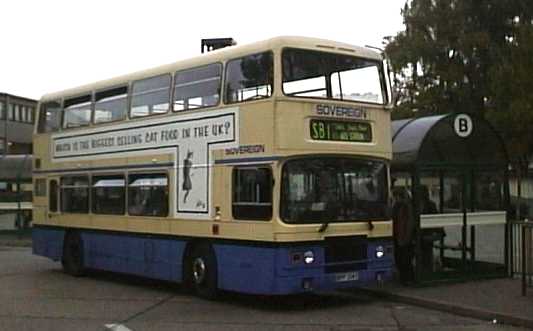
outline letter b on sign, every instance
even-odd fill
[[[464,138],[468,137],[471,133],[473,129],[473,123],[471,117],[466,114],[460,114],[455,117],[454,124],[454,129],[456,134],[460,137]]]

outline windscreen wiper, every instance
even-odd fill
[[[320,233],[324,232],[328,227],[329,225],[329,221],[324,221],[326,222],[322,223],[318,231]]]

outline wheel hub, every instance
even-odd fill
[[[206,268],[205,263],[202,258],[198,257],[193,262],[193,274],[194,280],[196,284],[200,284],[204,281],[206,272]]]

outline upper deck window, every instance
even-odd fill
[[[85,95],[83,96],[65,100],[64,107],[64,128],[70,128],[75,127],[84,126],[89,124],[91,119],[91,95]]]
[[[56,101],[48,102],[41,105],[40,109],[39,118],[38,129],[38,133],[42,133],[53,132],[59,130],[61,121],[61,107],[60,103]]]
[[[234,103],[271,97],[273,89],[273,57],[272,52],[265,52],[232,60],[227,63],[226,67],[225,100],[226,103]]]
[[[102,91],[96,93],[95,101],[94,124],[115,121],[123,119],[126,117],[127,101],[127,87],[120,87],[113,89]]]
[[[136,117],[167,113],[169,109],[171,76],[169,74],[163,75],[137,81],[133,83],[132,92],[132,101],[130,113],[130,117]]]
[[[282,56],[283,70],[283,91],[287,96],[309,97],[340,100],[346,100],[380,104],[385,102],[381,63],[378,61],[339,54],[299,49],[285,49]]]
[[[206,66],[177,72],[175,76],[174,99],[174,111],[180,111],[215,106],[219,103],[220,97],[220,92],[222,64],[212,64]]]

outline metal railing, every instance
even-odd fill
[[[513,275],[521,278],[522,295],[525,296],[527,293],[527,288],[533,286],[533,221],[529,221],[527,220],[518,222],[516,221],[511,223],[512,247],[512,252],[511,271]]]

